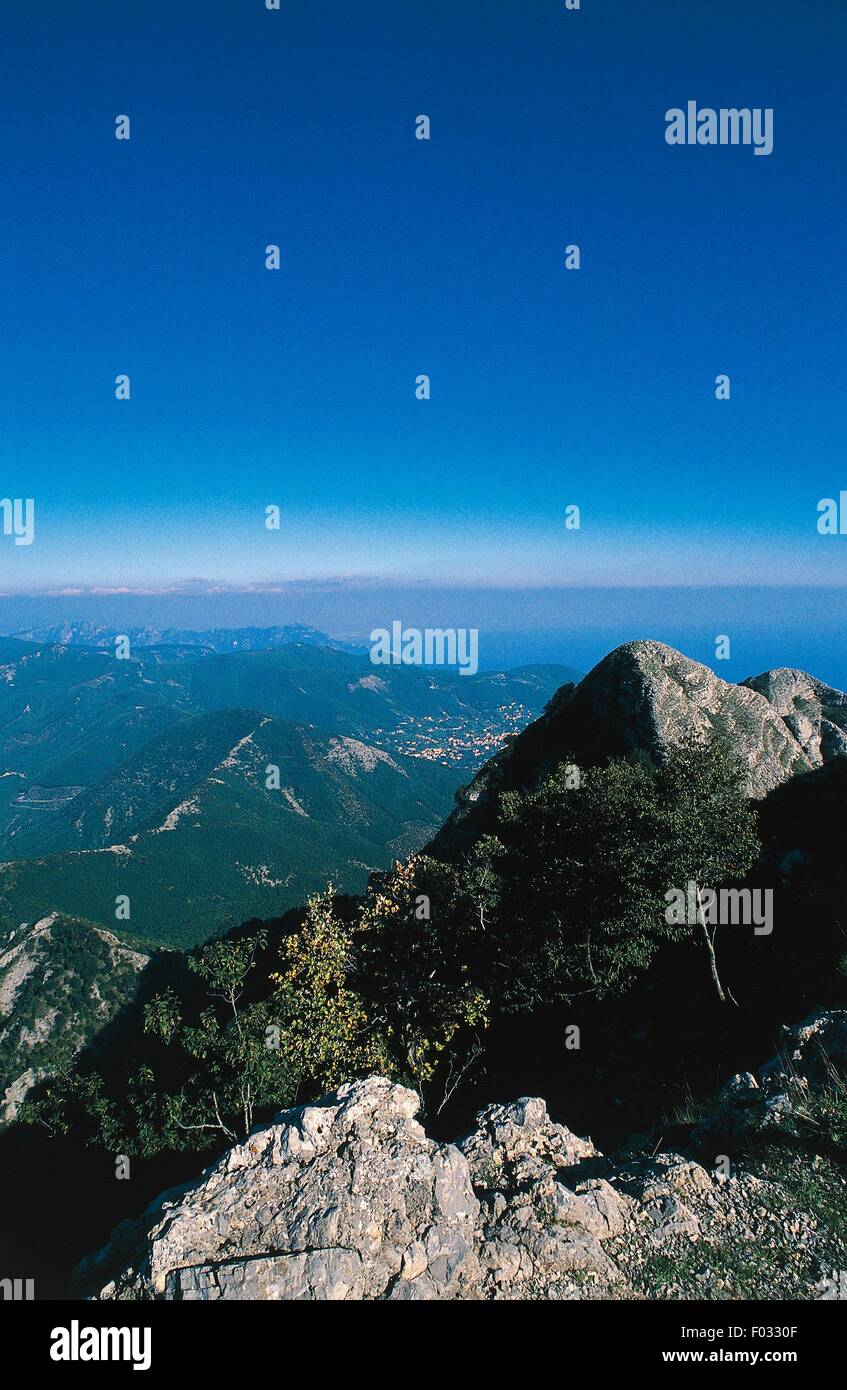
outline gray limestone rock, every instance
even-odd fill
[[[105,1248],[85,1260],[77,1273],[82,1291],[96,1299],[237,1300],[516,1300],[640,1297],[639,1281],[657,1255],[671,1268],[695,1244],[704,1250],[703,1271],[726,1237],[813,1246],[819,1238],[814,1216],[793,1210],[790,1194],[775,1202],[780,1190],[745,1172],[710,1171],[680,1152],[626,1153],[611,1159],[550,1117],[542,1099],[529,1098],[481,1109],[471,1130],[453,1145],[429,1140],[417,1120],[418,1095],[382,1077],[345,1084],[321,1100],[282,1113],[226,1153],[196,1181],[162,1194],[139,1219],[118,1226]],[[762,1125],[773,1112],[792,1104],[792,1088],[825,1080],[833,1058],[840,1069],[847,1060],[847,1013],[821,1012],[785,1032],[780,1054],[755,1074],[742,1072],[724,1087],[719,1104],[741,1127]]]

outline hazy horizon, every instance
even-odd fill
[[[0,629],[4,634],[66,622],[91,622],[114,628],[151,626],[200,630],[217,627],[264,627],[302,623],[339,640],[366,644],[371,630],[398,620],[413,626],[460,626],[480,629],[480,670],[491,670],[541,662],[566,664],[587,671],[610,650],[625,641],[648,637],[663,641],[711,667],[725,679],[738,680],[778,666],[798,667],[840,688],[847,688],[847,587],[680,586],[611,588],[575,586],[540,589],[367,583],[334,580],[319,584],[289,584],[280,592],[209,592],[0,596]],[[730,636],[730,658],[716,660],[716,638]]]

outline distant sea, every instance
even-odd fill
[[[660,640],[708,666],[723,679],[736,682],[776,667],[796,667],[842,690],[847,690],[847,635],[843,631],[821,641],[800,629],[795,632],[763,633],[758,627],[742,628],[736,625],[731,634],[731,656],[727,659],[715,659],[715,634],[701,628],[657,625],[645,630],[638,635]],[[611,625],[579,631],[567,629],[532,632],[493,631],[480,633],[480,670],[496,670],[538,663],[564,663],[585,673],[621,642],[632,640],[632,631]]]
[[[712,668],[722,678],[733,682],[781,666],[801,669],[838,688],[847,690],[847,588],[714,588],[694,589],[667,588],[484,592],[471,597],[456,595],[456,623],[479,627],[479,669],[500,669],[534,663],[559,662],[587,672],[614,647],[633,639],[652,638],[666,643]],[[423,624],[420,599],[396,615]],[[716,638],[729,637],[729,659],[716,659]],[[436,622],[447,622],[450,607],[439,594]]]

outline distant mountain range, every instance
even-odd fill
[[[98,647],[113,647],[120,636],[127,637],[132,647],[172,646],[186,646],[218,653],[274,649],[293,643],[316,645],[340,650],[361,651],[362,647],[338,641],[318,630],[302,624],[265,627],[220,628],[197,631],[188,629],[158,628],[149,625],[119,629],[92,622],[66,622],[15,631],[9,634],[17,639],[42,644],[80,645]]]
[[[150,943],[188,944],[254,915],[278,915],[332,878],[339,890],[359,891],[370,872],[426,842],[447,816],[457,788],[491,752],[534,717],[571,671],[562,666],[462,677],[455,672],[407,667],[373,667],[367,655],[302,642],[219,653],[207,647],[138,646],[129,659],[118,659],[109,647],[88,647],[69,640],[35,645],[18,638],[0,638],[0,856],[0,925],[11,929],[55,911],[87,918]],[[116,898],[129,897],[131,917],[115,922]],[[277,788],[266,787],[269,768],[280,768]]]

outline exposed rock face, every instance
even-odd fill
[[[800,1024],[782,1029],[779,1053],[761,1068],[760,1076],[765,1085],[778,1083],[788,1077],[807,1086],[818,1085],[832,1080],[833,1070],[841,1076],[847,1072],[847,1011],[837,1010],[817,1011]]]
[[[718,1104],[693,1132],[691,1141],[699,1148],[720,1142],[724,1138],[753,1132],[766,1133],[782,1124],[794,1108],[814,1091],[832,1086],[835,1077],[847,1077],[847,1011],[821,1010],[797,1025],[783,1028],[779,1041],[779,1051],[755,1073],[738,1073],[729,1080],[721,1091]]]
[[[108,932],[88,924],[70,921],[53,913],[31,926],[24,925],[9,936],[0,948],[0,1123],[12,1122],[29,1090],[39,1081],[71,1061],[75,1054],[115,1017],[134,994],[139,973],[146,967],[150,958]]]
[[[341,1086],[336,1094],[282,1114],[274,1124],[256,1131],[245,1144],[234,1147],[194,1185],[163,1195],[139,1221],[119,1227],[110,1246],[86,1263],[84,1279],[99,1286],[110,1276],[102,1297],[130,1291],[136,1296],[184,1299],[329,1299],[461,1297],[479,1281],[473,1238],[478,1209],[467,1164],[454,1146],[433,1144],[415,1119],[419,1101],[414,1093],[378,1077]]]
[[[615,1280],[617,1270],[604,1253],[600,1241],[622,1228],[622,1197],[583,1168],[598,1156],[593,1145],[550,1121],[543,1100],[526,1099],[480,1112],[476,1129],[457,1145],[433,1143],[416,1120],[417,1094],[378,1077],[346,1084],[319,1102],[282,1113],[274,1124],[257,1130],[245,1144],[233,1148],[195,1184],[162,1195],[139,1220],[119,1226],[108,1246],[80,1267],[81,1282],[101,1298],[408,1300],[540,1296],[553,1284],[575,1291],[570,1275]]]
[[[748,794],[759,799],[794,775],[811,770],[829,758],[847,754],[847,696],[797,671],[774,671],[734,686],[716,676],[709,668],[656,641],[632,641],[612,651],[576,685],[564,685],[549,703],[543,715],[489,762],[461,794],[449,821],[433,842],[433,851],[449,854],[458,841],[489,829],[499,791],[531,788],[558,763],[572,759],[584,767],[641,749],[657,757],[688,735],[705,736],[714,730],[724,735],[746,764]]]
[[[747,685],[736,686],[719,679],[709,668],[656,641],[631,642],[613,651],[574,689],[569,718],[579,731],[579,743],[590,752],[613,748],[616,741],[622,750],[642,748],[659,754],[689,734],[704,736],[714,731],[725,734],[749,767],[748,786],[751,795],[762,796],[796,772],[810,769],[814,762],[768,700]]]
[[[475,1296],[487,1298],[573,1297],[582,1279],[588,1279],[594,1287],[616,1283],[620,1272],[604,1252],[601,1241],[622,1229],[624,1198],[605,1181],[593,1176],[600,1155],[591,1142],[577,1137],[564,1126],[552,1123],[542,1099],[524,1098],[512,1104],[489,1106],[477,1115],[476,1128],[457,1144],[470,1168],[474,1188],[480,1198],[478,1229],[480,1278]]]
[[[847,695],[798,670],[780,668],[746,680],[743,684],[765,696],[797,740],[814,766],[837,756],[847,756]]]
[[[769,1249],[803,1250],[802,1291],[792,1296],[833,1297],[827,1272],[847,1256],[847,1245],[833,1256],[830,1236],[777,1185],[743,1170],[728,1176],[721,1162],[712,1172],[682,1153],[603,1157],[592,1144],[551,1121],[542,1099],[530,1098],[481,1110],[471,1131],[454,1145],[433,1143],[416,1120],[418,1097],[405,1087],[374,1077],[349,1084],[316,1103],[284,1112],[226,1155],[195,1182],[161,1195],[138,1220],[121,1224],[105,1248],[85,1261],[77,1273],[83,1291],[97,1298],[310,1300],[557,1299],[652,1296],[644,1275],[658,1255],[684,1269],[689,1251],[702,1242],[705,1267],[730,1230],[741,1245],[763,1241]],[[822,1034],[847,1053],[847,1013],[811,1019],[791,1034],[791,1044],[811,1053]],[[738,1095],[761,1088],[760,1079],[745,1077],[732,1081]],[[674,1288],[661,1296],[695,1296],[716,1291],[698,1284],[694,1292]]]

